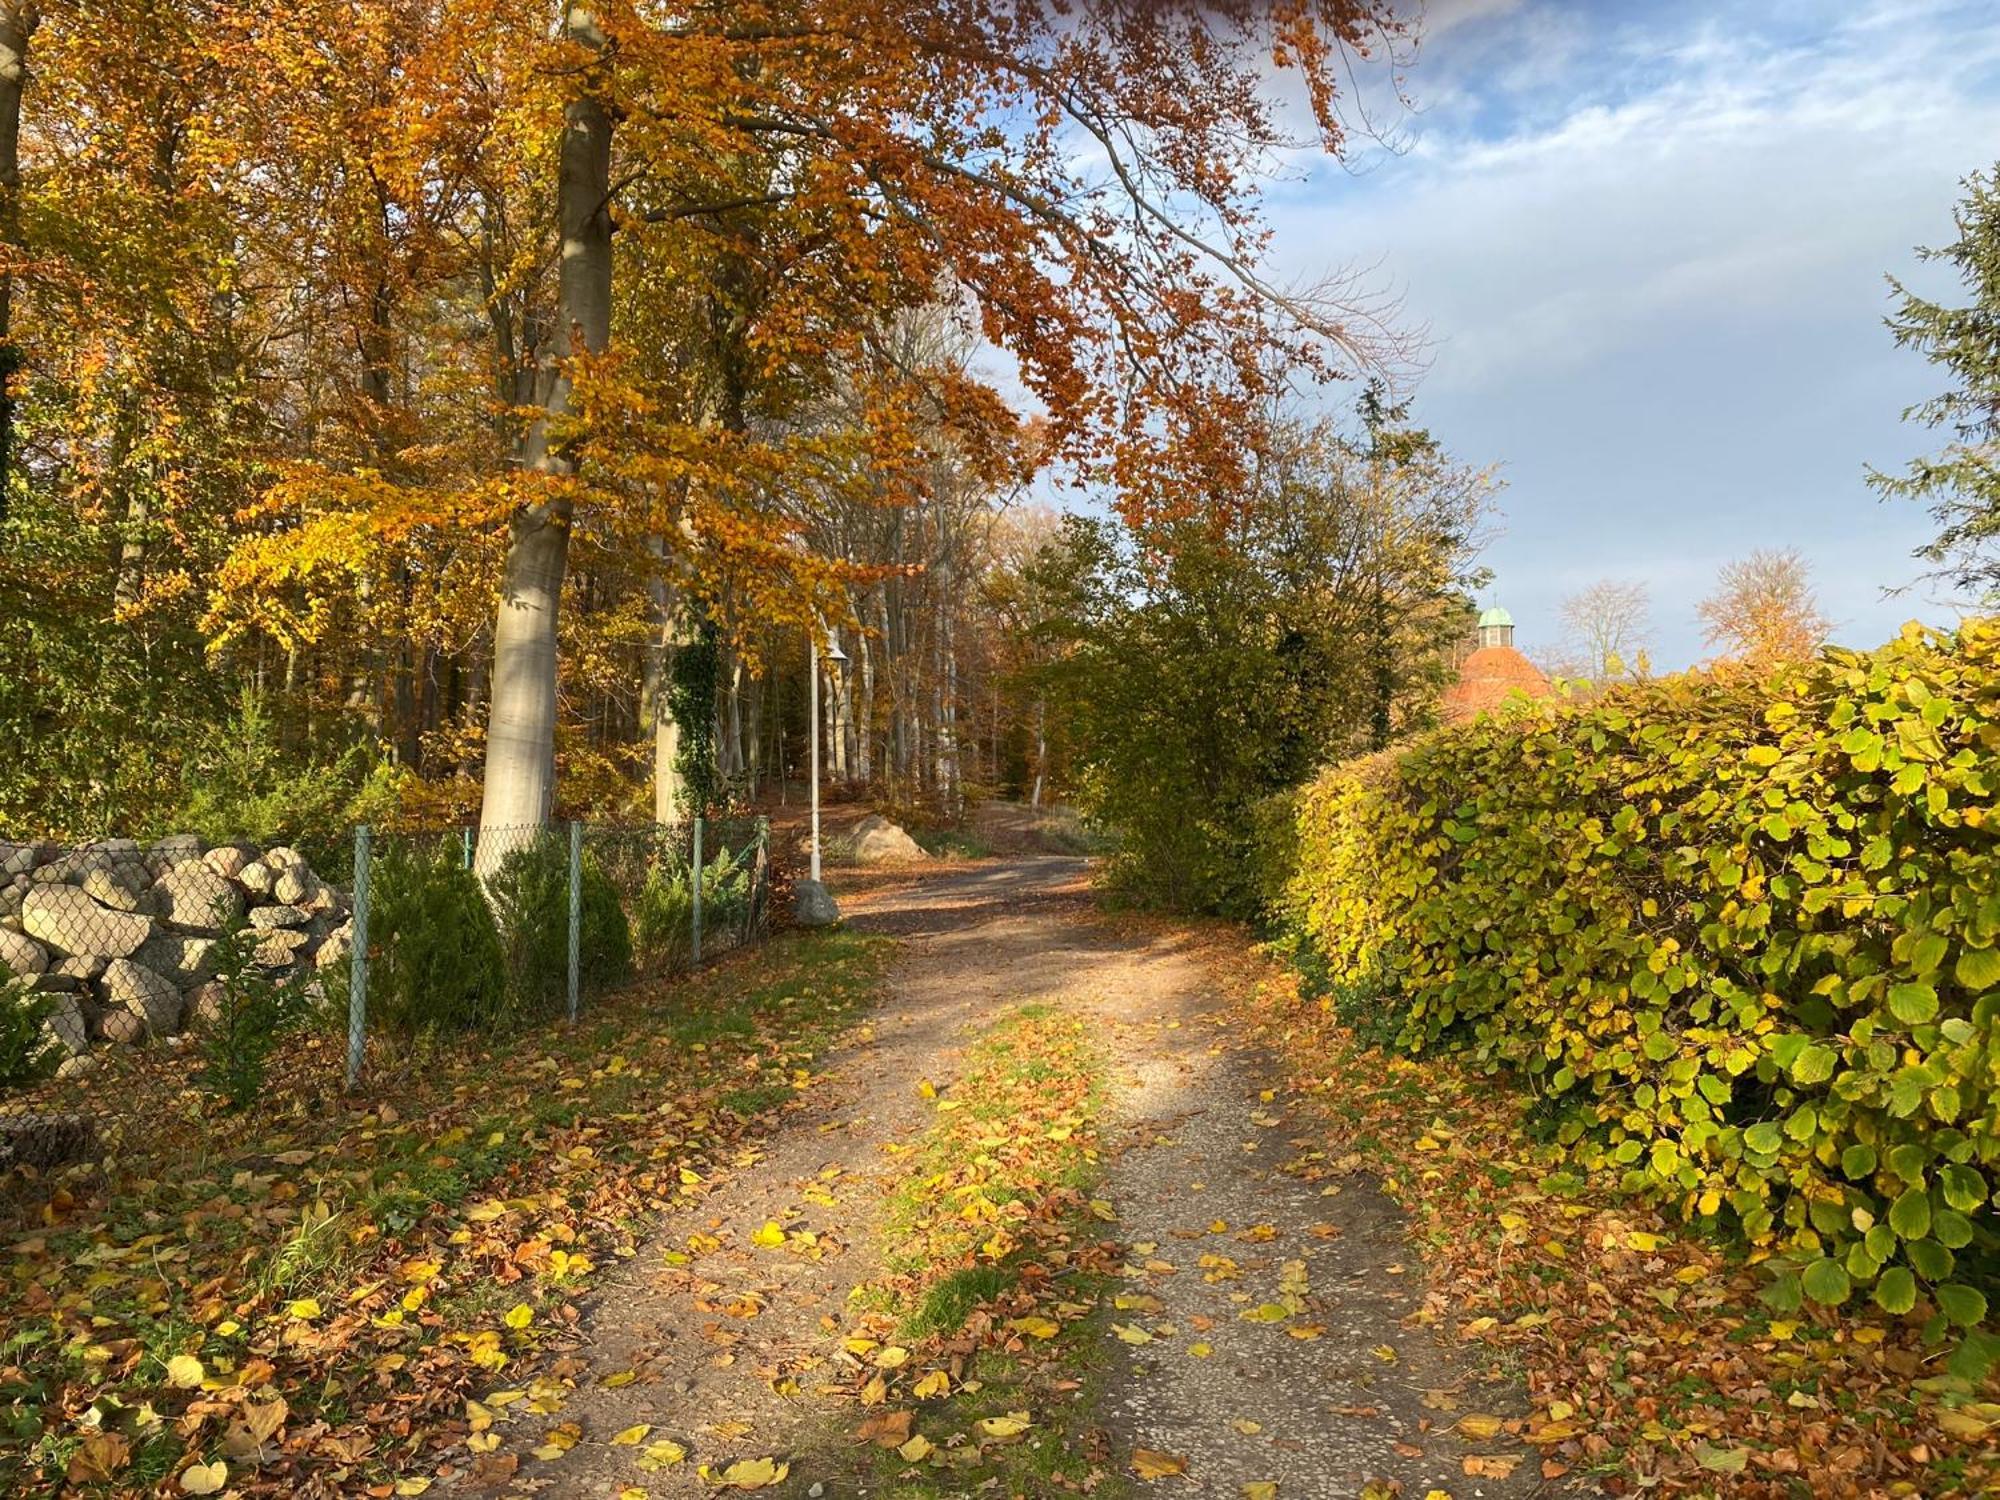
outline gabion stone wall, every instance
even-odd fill
[[[245,921],[257,933],[256,962],[279,971],[329,967],[347,957],[351,927],[346,896],[321,880],[294,848],[230,844],[208,848],[194,835],[174,835],[144,847],[130,839],[110,839],[80,847],[0,842],[0,967],[57,999],[46,1028],[67,1054],[60,1077],[87,1071],[97,1064],[93,1049],[172,1038],[212,1017],[220,1001],[210,957],[217,936],[232,922]]]

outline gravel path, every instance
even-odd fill
[[[1464,1437],[1455,1425],[1463,1415],[1519,1415],[1514,1386],[1497,1372],[1482,1373],[1413,1320],[1423,1302],[1422,1268],[1405,1238],[1403,1215],[1366,1173],[1340,1171],[1275,1091],[1279,1073],[1263,1056],[1236,1049],[1225,1009],[1200,985],[1165,984],[1147,1007],[1112,1026],[1126,1085],[1119,1104],[1125,1132],[1106,1188],[1131,1249],[1127,1275],[1134,1293],[1151,1299],[1134,1323],[1151,1341],[1125,1345],[1103,1418],[1120,1444],[1186,1465],[1172,1483],[1175,1494],[1240,1497],[1274,1481],[1279,1499],[1373,1495],[1519,1496],[1543,1488],[1533,1456]]]
[[[838,1456],[813,1457],[814,1439],[844,1421],[834,1384],[852,1388],[840,1340],[857,1325],[848,1295],[879,1267],[879,1208],[901,1149],[929,1120],[917,1081],[948,1085],[979,1028],[1031,999],[1090,1013],[1113,1058],[1114,1126],[1105,1188],[1130,1251],[1123,1325],[1147,1341],[1117,1345],[1101,1420],[1121,1447],[1153,1450],[1186,1470],[1155,1485],[1167,1494],[1242,1497],[1245,1484],[1275,1481],[1277,1500],[1360,1496],[1371,1481],[1395,1480],[1412,1500],[1438,1488],[1455,1498],[1533,1494],[1540,1482],[1526,1463],[1509,1480],[1468,1479],[1462,1460],[1482,1451],[1449,1433],[1457,1412],[1507,1413],[1507,1387],[1483,1387],[1458,1356],[1404,1320],[1421,1304],[1420,1267],[1404,1246],[1400,1214],[1365,1175],[1341,1175],[1295,1134],[1283,1104],[1260,1097],[1273,1071],[1233,1046],[1215,983],[1192,951],[1167,930],[1119,929],[1093,918],[1085,861],[1048,855],[938,867],[924,874],[851,881],[842,899],[854,924],[903,940],[888,1002],[830,1063],[804,1108],[760,1147],[740,1154],[700,1203],[662,1218],[633,1256],[594,1291],[574,1348],[556,1363],[545,1412],[505,1423],[501,1451],[520,1455],[507,1493],[609,1498],[636,1484],[651,1500],[712,1493],[695,1468],[764,1456],[793,1461],[780,1495],[869,1494]],[[814,1237],[767,1248],[751,1238],[767,1221]],[[682,1461],[641,1470],[647,1445],[668,1441],[686,1452]],[[567,1426],[574,1443],[559,1459],[532,1456],[552,1429]],[[1269,1304],[1285,1314],[1266,1322],[1241,1316]],[[638,1443],[610,1441],[635,1426],[647,1429]]]

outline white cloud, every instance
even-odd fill
[[[1384,265],[1437,342],[1417,411],[1470,458],[1506,462],[1510,528],[1492,550],[1503,596],[1525,624],[1582,581],[1641,569],[1653,585],[1663,664],[1676,665],[1702,655],[1692,610],[1721,562],[1760,545],[1804,545],[1819,572],[1826,605],[1857,642],[1881,639],[1911,613],[1949,617],[1919,594],[1885,600],[1880,590],[1915,576],[1908,553],[1929,527],[1917,509],[1879,504],[1860,482],[1864,462],[1895,466],[1924,442],[1896,425],[1901,404],[1935,385],[1935,375],[1881,332],[1885,271],[1912,272],[1911,245],[1948,238],[1958,179],[2000,155],[2000,32],[1968,5],[1887,3],[1860,10],[1833,0],[1700,13],[1468,1],[1434,34],[1410,86],[1430,106],[1411,121],[1412,148],[1351,179],[1329,169],[1273,198],[1279,256],[1299,274],[1336,262]]]

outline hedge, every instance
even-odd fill
[[[1929,1299],[1933,1333],[1981,1324],[1997,1238],[1991,1195],[2000,1167],[2000,884],[1995,881],[1995,791],[2000,780],[2000,620],[1982,619],[1949,636],[1912,627],[1876,653],[1833,652],[1767,680],[1701,673],[1618,688],[1592,701],[1540,703],[1434,733],[1402,753],[1331,769],[1301,795],[1288,907],[1336,985],[1375,987],[1410,1052],[1452,1045],[1529,1086],[1570,1158],[1715,1230],[1738,1232],[1780,1269],[1774,1301],[1838,1304],[1863,1293],[1899,1315]],[[1999,1343],[1975,1334],[1966,1346],[1977,1360]]]

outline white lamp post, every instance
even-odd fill
[[[839,918],[833,903],[820,882],[820,630],[815,625],[812,634],[812,667],[808,672],[806,718],[811,721],[808,739],[812,764],[812,879],[798,895],[798,912],[801,921],[816,926]],[[838,641],[828,634],[826,641],[826,660],[833,663],[848,660]]]

